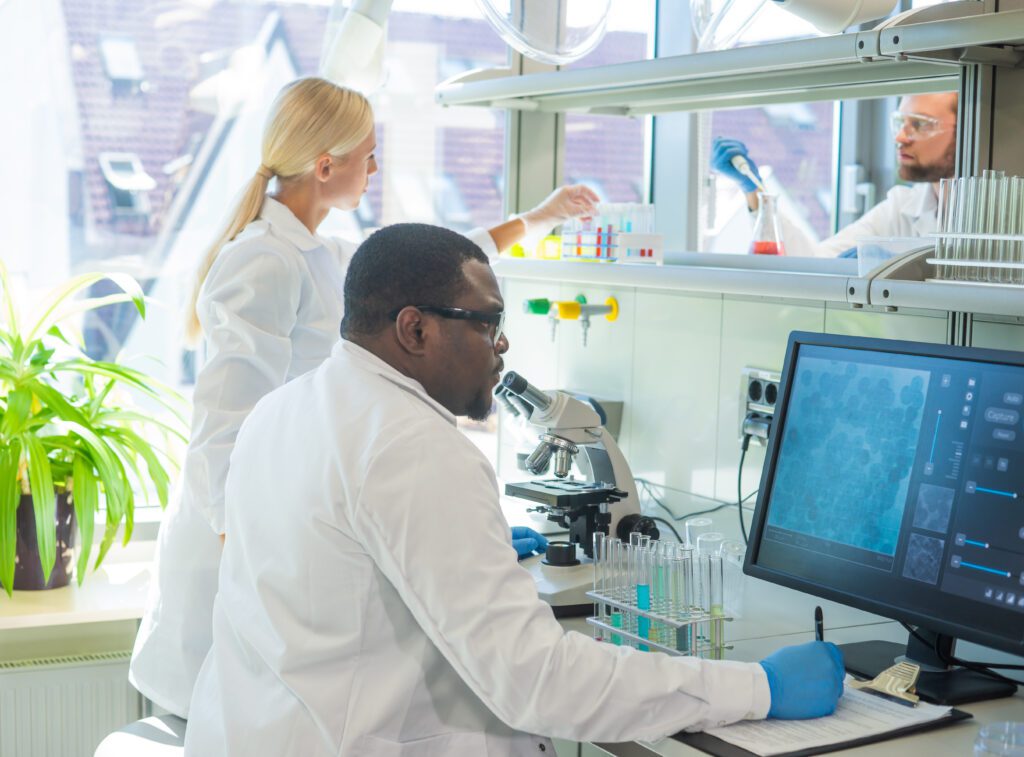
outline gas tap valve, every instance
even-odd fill
[[[592,304],[587,302],[585,296],[581,295],[574,300],[565,301],[549,300],[545,298],[529,299],[524,301],[524,312],[531,314],[544,314],[548,316],[551,327],[551,337],[554,341],[559,320],[578,320],[581,326],[583,347],[587,345],[591,317],[602,316],[609,322],[617,320],[619,313],[619,306],[617,300],[613,297],[607,298],[603,304]]]

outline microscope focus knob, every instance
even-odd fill
[[[569,542],[554,541],[549,543],[543,561],[545,564],[557,567],[566,567],[578,565],[579,561],[576,556],[576,545]]]
[[[649,537],[653,540],[658,540],[660,537],[660,532],[655,522],[652,518],[636,514],[631,514],[623,517],[617,525],[616,536],[625,542],[629,541],[629,534],[633,532],[638,532]]]

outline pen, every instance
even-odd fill
[[[824,628],[823,625],[823,612],[821,606],[815,606],[814,617],[815,639],[818,641],[823,641]]]

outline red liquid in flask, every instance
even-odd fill
[[[773,241],[756,241],[752,243],[751,253],[755,254],[768,255],[781,255],[785,253],[780,243]]]

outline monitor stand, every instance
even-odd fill
[[[1014,684],[994,679],[969,669],[961,668],[928,672],[927,666],[942,662],[932,653],[933,660],[927,659],[920,662],[922,669],[916,685],[916,692],[926,701],[941,705],[957,705],[1011,696],[1017,691]],[[900,661],[919,662],[924,655],[919,654],[925,645],[904,644],[882,641],[866,641],[839,645],[847,671],[861,678],[872,679],[882,671]],[[939,638],[951,641],[950,637]]]

